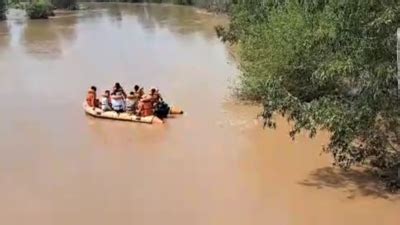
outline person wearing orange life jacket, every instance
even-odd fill
[[[145,117],[153,115],[153,104],[151,96],[147,95],[143,95],[140,101],[139,102],[137,111],[137,115],[140,116]]]
[[[95,86],[91,86],[87,94],[86,101],[87,105],[93,108],[94,110],[97,106],[98,108],[99,102],[97,98],[97,92],[96,94],[97,88]]]

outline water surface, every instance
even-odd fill
[[[204,13],[192,8],[165,5],[95,4],[93,9],[59,16],[46,21],[26,21],[20,11],[12,11],[8,22],[0,22],[0,95],[3,99],[0,110],[0,224],[21,225],[126,225],[130,224],[145,225],[197,225],[333,224],[375,224],[396,225],[400,223],[400,202],[382,191],[364,174],[355,172],[344,174],[330,168],[329,156],[319,154],[327,139],[325,134],[311,140],[304,135],[293,141],[288,136],[289,125],[282,120],[277,130],[264,130],[256,118],[259,108],[235,104],[229,97],[229,85],[239,72],[226,47],[215,36],[213,26],[226,22],[224,17]],[[84,115],[81,104],[88,86],[95,85],[101,90],[109,89],[118,80],[128,90],[135,84],[158,86],[168,101],[185,109],[187,115],[169,120],[163,127],[93,119]]]

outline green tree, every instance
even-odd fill
[[[395,169],[400,168],[400,107],[399,94],[396,77],[396,30],[400,25],[400,8],[397,1],[361,0],[245,0],[241,0],[234,8],[232,15],[232,23],[228,29],[218,27],[217,31],[223,40],[238,43],[242,71],[241,82],[238,92],[241,98],[263,102],[264,110],[262,114],[265,119],[265,126],[275,127],[274,115],[280,114],[285,116],[295,123],[290,135],[293,137],[301,131],[306,129],[313,137],[321,128],[331,132],[330,142],[326,147],[326,151],[331,153],[337,165],[346,168],[356,164],[362,164],[386,172],[393,171],[390,175],[395,175]]]
[[[0,0],[0,20],[4,20],[6,19],[7,5],[7,0]]]
[[[38,0],[31,3],[31,4],[27,6],[26,11],[28,16],[32,19],[48,19],[48,17],[53,16],[54,16],[54,14],[53,10],[54,6],[46,0]]]

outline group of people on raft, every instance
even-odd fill
[[[125,112],[129,114],[144,117],[154,115],[162,119],[167,117],[170,109],[168,105],[164,102],[158,89],[154,87],[150,88],[150,92],[146,94],[143,87],[139,87],[139,85],[135,85],[132,91],[127,94],[124,90],[120,83],[115,83],[115,84],[112,90],[113,91],[107,90],[101,95],[100,101],[97,97],[97,89],[95,86],[91,86],[88,92],[86,99],[87,105],[94,108],[100,108],[103,112],[112,111],[119,113]]]

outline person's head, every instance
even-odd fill
[[[121,87],[120,83],[118,82],[117,83],[116,82],[114,86],[116,89],[120,89]]]
[[[141,88],[137,85],[134,86],[134,91],[137,91]]]
[[[90,89],[91,90],[95,92],[97,91],[97,88],[95,86],[91,86]]]
[[[134,98],[135,100],[135,95],[133,91],[132,92],[131,91],[127,97],[127,99],[133,100]]]
[[[110,97],[110,92],[111,91],[107,90],[103,93],[105,94],[102,94],[102,97],[106,97],[106,98]]]
[[[152,87],[150,90],[151,94],[155,94],[157,90],[155,87]]]

